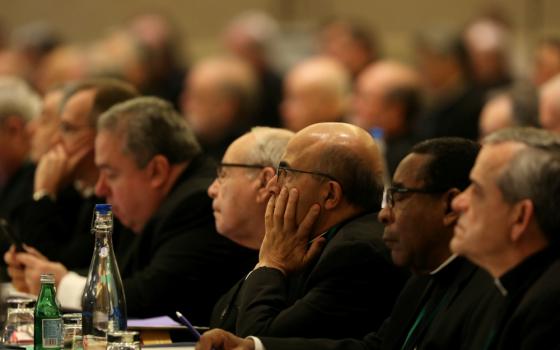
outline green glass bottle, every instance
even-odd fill
[[[51,349],[62,349],[62,321],[60,308],[56,300],[55,281],[53,274],[41,274],[41,290],[35,307],[34,318],[34,350]]]

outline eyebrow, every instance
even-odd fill
[[[278,166],[281,167],[289,167],[289,166],[288,162],[282,160],[282,161],[279,162]]]

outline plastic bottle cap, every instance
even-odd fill
[[[112,206],[109,204],[96,204],[95,207],[95,211],[100,213],[102,214],[106,214],[108,213],[112,210]]]

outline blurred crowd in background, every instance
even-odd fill
[[[46,22],[33,22],[17,28],[3,28],[0,34],[0,76],[15,76],[24,79],[38,95],[44,96],[66,83],[89,77],[116,77],[131,83],[144,95],[154,95],[172,102],[185,117],[208,153],[219,159],[231,141],[254,125],[281,126],[296,131],[310,124],[325,121],[346,121],[362,127],[384,142],[388,168],[392,171],[411,145],[420,140],[438,136],[459,136],[476,139],[502,127],[513,125],[540,125],[549,129],[560,128],[555,96],[560,95],[560,77],[553,79],[560,70],[560,38],[551,36],[542,38],[533,53],[529,71],[512,72],[512,28],[505,16],[497,12],[484,13],[474,17],[459,30],[427,29],[414,34],[412,60],[403,62],[385,56],[372,28],[376,25],[353,18],[329,18],[317,24],[316,31],[308,35],[312,42],[308,45],[284,45],[284,51],[277,44],[284,36],[281,23],[262,11],[246,11],[231,19],[215,40],[220,42],[221,51],[192,61],[185,56],[184,40],[173,23],[161,13],[142,13],[109,30],[91,42],[76,43],[65,40],[65,33],[57,31]],[[30,133],[36,129],[31,122]]]

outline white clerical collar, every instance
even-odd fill
[[[436,274],[443,269],[448,265],[455,259],[459,256],[456,254],[454,254],[452,255],[438,267],[434,270],[430,272],[430,275],[434,275]]]
[[[503,297],[507,296],[508,292],[506,288],[503,285],[500,279],[495,277],[494,282],[497,288],[502,295]]]

